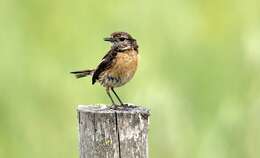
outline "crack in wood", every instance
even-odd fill
[[[116,128],[118,142],[119,156],[119,158],[121,158],[121,149],[120,140],[120,136],[118,124],[118,116],[117,112],[115,112],[115,116]]]
[[[145,108],[136,106],[131,106],[131,108],[112,109],[108,106],[92,106],[79,106],[78,109],[79,137],[80,135],[80,158],[144,158],[148,158],[148,146],[147,142],[149,115],[149,110]]]

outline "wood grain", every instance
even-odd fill
[[[80,158],[148,158],[148,132],[149,114],[149,110],[145,108],[134,106],[132,105],[126,108],[121,107],[116,109],[112,109],[109,107],[102,105],[94,105],[84,106],[80,105],[77,110],[78,112],[79,127],[80,147]]]

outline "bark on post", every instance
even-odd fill
[[[80,105],[77,110],[78,110],[79,129],[80,145],[80,158],[148,158],[148,122],[149,110],[145,108],[140,107],[136,107],[132,105],[127,108],[119,108],[115,110],[109,107],[105,106],[82,106]]]

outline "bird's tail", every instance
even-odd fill
[[[95,70],[81,70],[83,71],[79,71],[69,72],[73,74],[74,74],[76,78],[80,78],[88,76],[92,76]]]

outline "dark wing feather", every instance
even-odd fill
[[[113,59],[116,57],[117,53],[115,50],[111,49],[102,59],[102,61],[98,66],[93,75],[92,80],[92,84],[95,84],[96,80],[100,79],[99,78],[99,75],[104,71],[111,67],[112,63],[113,63]]]

